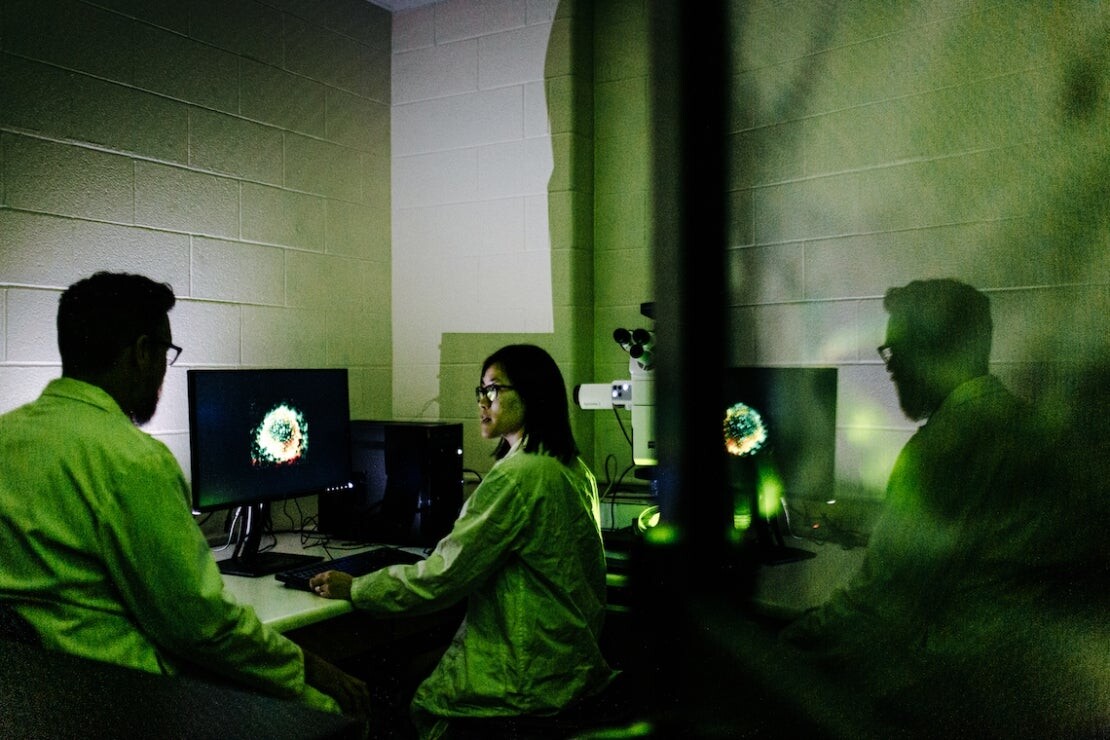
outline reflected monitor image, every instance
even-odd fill
[[[790,500],[829,500],[835,493],[835,471],[837,372],[836,367],[771,367],[743,366],[725,370],[725,408],[722,412],[727,479],[736,503],[738,529],[751,527],[764,562],[787,562],[812,556],[811,552],[787,546],[784,535],[789,529],[786,505]]]

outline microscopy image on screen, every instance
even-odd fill
[[[349,428],[348,377],[345,369],[267,369],[189,370],[190,448],[194,508],[203,511],[317,493],[349,484],[351,478]]]
[[[309,446],[309,437],[308,424],[303,413],[291,405],[281,403],[268,410],[252,432],[251,463],[258,467],[293,465],[303,462],[307,457]]]

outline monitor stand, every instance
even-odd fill
[[[261,503],[241,507],[238,518],[241,522],[240,534],[233,556],[217,563],[221,573],[228,575],[259,577],[276,573],[321,561],[324,557],[311,555],[273,552],[259,552],[261,537],[269,517],[269,503]]]
[[[763,565],[779,565],[814,558],[816,553],[807,549],[786,545],[785,540],[777,519],[773,518],[769,520],[759,520],[755,522],[758,540],[758,552]]]

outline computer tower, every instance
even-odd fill
[[[368,420],[351,420],[351,450],[354,488],[348,491],[321,495],[318,503],[319,527],[323,533],[347,540],[413,546],[432,546],[450,530],[463,502],[462,423]]]

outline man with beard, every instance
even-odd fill
[[[1065,693],[1075,688],[1044,657],[1045,646],[1058,639],[1043,631],[1045,603],[1077,555],[1066,544],[1077,539],[1067,529],[1067,499],[1052,488],[1065,478],[1053,471],[1055,456],[1045,425],[988,370],[993,325],[987,296],[951,278],[916,281],[887,291],[883,304],[889,315],[885,342],[878,349],[895,386],[902,410],[909,419],[924,422],[900,452],[888,482],[883,512],[874,528],[859,572],[825,604],[805,613],[780,633],[788,642],[804,648],[878,704],[898,714],[900,725],[913,728],[916,719],[931,732],[947,723],[951,730],[994,732],[1005,726],[1059,732]]]
[[[56,323],[63,376],[50,382],[37,400],[0,417],[0,536],[5,561],[0,573],[0,600],[30,624],[43,647],[158,674],[193,673],[328,711],[364,714],[368,697],[365,685],[260,623],[252,610],[236,604],[224,591],[222,578],[208,545],[191,514],[187,484],[175,458],[164,444],[136,428],[154,416],[166,370],[182,351],[173,341],[168,315],[175,302],[171,287],[138,275],[100,272],[69,287],[61,296]]]

